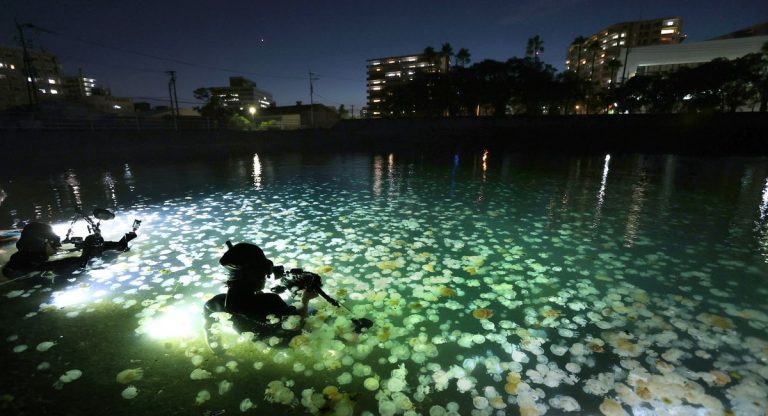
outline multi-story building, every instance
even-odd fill
[[[271,93],[257,88],[256,82],[240,76],[234,76],[229,78],[229,87],[210,87],[211,94],[218,97],[225,107],[233,108],[246,111],[251,107],[257,108],[268,108],[276,105]]]
[[[96,79],[86,77],[81,73],[76,76],[65,76],[62,80],[63,89],[65,97],[70,98],[75,98],[88,97],[94,95],[94,89],[96,89]]]
[[[605,88],[610,87],[612,83],[618,83],[627,78],[624,60],[627,56],[631,57],[631,48],[653,45],[661,45],[676,44],[682,42],[685,38],[681,31],[682,21],[681,17],[667,17],[656,19],[618,23],[605,28],[586,38],[580,37],[569,46],[566,59],[566,70],[579,74],[582,78],[590,80]]]
[[[415,75],[419,73],[430,73],[441,72],[441,67],[437,59],[429,59],[421,54],[407,55],[367,60],[367,107],[368,115],[373,118],[378,118],[390,116],[386,109],[386,102],[389,98],[388,89],[395,85],[399,85],[413,80]]]
[[[28,49],[28,68],[25,68],[24,54],[22,48],[0,47],[0,109],[35,104],[41,100],[63,94],[61,71],[61,67],[55,55],[39,50]]]

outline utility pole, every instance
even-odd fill
[[[26,82],[29,105],[36,105],[38,100],[35,82],[35,77],[36,75],[31,63],[31,59],[29,55],[23,29],[27,27],[33,27],[29,24],[20,24],[15,22],[23,52],[23,61],[24,71],[26,78]]]
[[[311,127],[314,127],[314,115],[313,98],[314,90],[313,85],[313,81],[317,80],[320,78],[315,78],[314,73],[310,71],[309,73],[310,93],[310,106],[311,124],[310,122]]]
[[[350,115],[351,113],[351,118],[354,119],[355,117],[354,109],[354,105],[350,105],[351,112]]]
[[[177,131],[178,129],[178,119],[179,113],[177,96],[176,91],[176,71],[170,70],[165,72],[171,77],[168,84],[171,112],[174,119],[174,124]]]

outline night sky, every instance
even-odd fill
[[[57,32],[53,34],[28,32],[29,39],[60,57],[66,75],[75,75],[79,68],[118,95],[163,105],[167,95],[167,69],[177,70],[179,99],[184,107],[195,106],[191,91],[198,87],[226,85],[230,75],[243,75],[257,82],[258,86],[272,93],[278,105],[290,105],[299,100],[309,103],[308,71],[316,72],[315,101],[336,107],[354,105],[356,113],[365,103],[365,65],[367,59],[421,52],[428,45],[438,48],[446,41],[455,49],[468,48],[474,62],[487,58],[501,60],[523,55],[527,38],[537,34],[544,40],[543,60],[562,70],[567,46],[578,35],[588,35],[615,22],[681,15],[687,42],[706,39],[768,20],[768,1],[762,0],[592,1],[576,0],[398,1],[318,1],[198,1],[0,0],[0,45],[16,45],[14,19]]]

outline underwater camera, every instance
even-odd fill
[[[104,240],[101,234],[100,226],[102,221],[107,221],[115,218],[115,214],[106,209],[101,208],[97,208],[92,211],[92,216],[98,221],[94,221],[89,215],[78,209],[71,223],[64,240],[60,242],[66,244],[68,243],[73,244],[76,249],[82,249],[85,256],[89,257],[97,257],[104,253]],[[71,236],[73,225],[80,219],[85,220],[87,224],[88,234],[85,238],[76,236]],[[135,219],[132,225],[132,231],[135,232],[141,226],[141,220]]]
[[[280,280],[280,284],[272,288],[272,292],[280,294],[288,290],[292,292],[308,289],[313,291],[319,294],[322,290],[322,284],[321,277],[315,273],[307,272],[300,268],[293,268],[286,272],[284,266],[281,265],[272,267],[272,272],[275,278]]]

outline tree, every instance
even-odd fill
[[[577,36],[572,43],[572,45],[577,45],[578,47],[577,58],[577,62],[575,72],[576,74],[580,74],[580,68],[582,57],[582,52],[584,48],[584,43],[588,39],[582,36]]]
[[[470,60],[470,56],[471,56],[467,48],[460,48],[458,52],[456,53],[455,58],[456,62],[456,66],[461,66],[462,68],[469,64]]]
[[[454,55],[452,46],[447,42],[442,45],[439,55],[441,62],[441,70],[446,73],[450,69],[450,65],[451,57]]]
[[[589,80],[594,80],[594,75],[596,58],[598,54],[603,50],[598,40],[594,40],[588,44],[587,48],[587,52],[589,52],[591,57],[591,67]]]
[[[539,62],[539,55],[544,52],[543,41],[538,34],[533,37],[528,39],[526,49],[526,57],[532,57],[535,61]]]
[[[219,127],[224,127],[228,124],[235,112],[229,108],[225,106],[222,100],[218,95],[214,94],[210,88],[198,88],[193,91],[193,96],[198,100],[204,103],[202,106],[196,108],[201,114],[202,116],[213,120],[217,122]]]
[[[615,79],[618,69],[622,67],[624,65],[618,59],[614,58],[613,57],[606,65],[609,69],[611,72],[610,85],[610,89],[614,88],[616,83],[616,79]]]
[[[342,119],[348,118],[349,116],[349,110],[346,109],[344,104],[341,104],[338,109],[339,118]]]
[[[438,54],[433,47],[429,46],[427,46],[422,53],[423,57],[427,61],[431,64],[435,65],[437,64],[439,60],[439,56]]]

